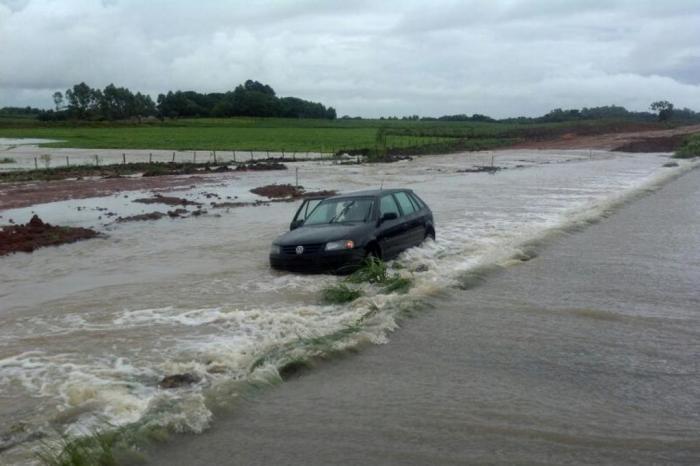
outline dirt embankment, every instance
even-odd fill
[[[310,197],[329,197],[338,193],[333,190],[326,190],[314,192],[306,192],[303,186],[296,186],[288,184],[275,184],[258,187],[250,190],[252,193],[272,199],[296,199]]]
[[[98,233],[92,229],[82,228],[56,226],[45,223],[35,214],[28,223],[23,225],[19,225],[7,226],[0,229],[0,256],[10,254],[16,252],[31,252],[41,247],[59,245],[97,237]]]
[[[700,124],[669,129],[658,130],[647,127],[641,127],[634,131],[616,132],[611,132],[603,134],[583,134],[567,133],[539,140],[528,140],[509,147],[509,149],[584,149],[635,152],[672,152],[678,148],[686,136],[695,133],[700,133]]]

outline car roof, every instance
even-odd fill
[[[340,198],[357,197],[379,197],[380,195],[412,190],[404,188],[393,188],[391,189],[382,189],[366,190],[358,191],[347,193],[339,194],[335,196],[329,197],[328,199]]]

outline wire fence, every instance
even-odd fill
[[[268,160],[287,162],[319,160],[331,160],[335,154],[330,152],[262,151],[157,151],[126,151],[122,152],[111,150],[110,151],[89,153],[85,151],[68,154],[59,152],[39,154],[27,153],[5,152],[6,156],[0,153],[0,171],[43,169],[77,166],[96,166],[137,163],[141,164],[170,163],[219,164],[242,164]]]

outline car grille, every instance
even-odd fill
[[[317,253],[323,249],[324,243],[317,243],[315,244],[307,244],[301,245],[304,249],[302,255],[313,254]],[[300,245],[293,245],[289,246],[282,246],[281,249],[283,254],[288,255],[297,255],[296,248]]]

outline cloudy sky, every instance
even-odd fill
[[[281,95],[303,97],[336,107],[339,115],[379,116],[384,115],[482,113],[497,117],[541,114],[555,107],[570,108],[614,104],[645,111],[651,101],[662,99],[700,111],[700,0],[467,0],[461,1],[415,0],[258,0],[0,0],[0,107],[12,105],[51,107],[51,94],[81,81],[100,88],[112,83],[155,95],[168,90],[226,91],[250,77],[269,84]]]

